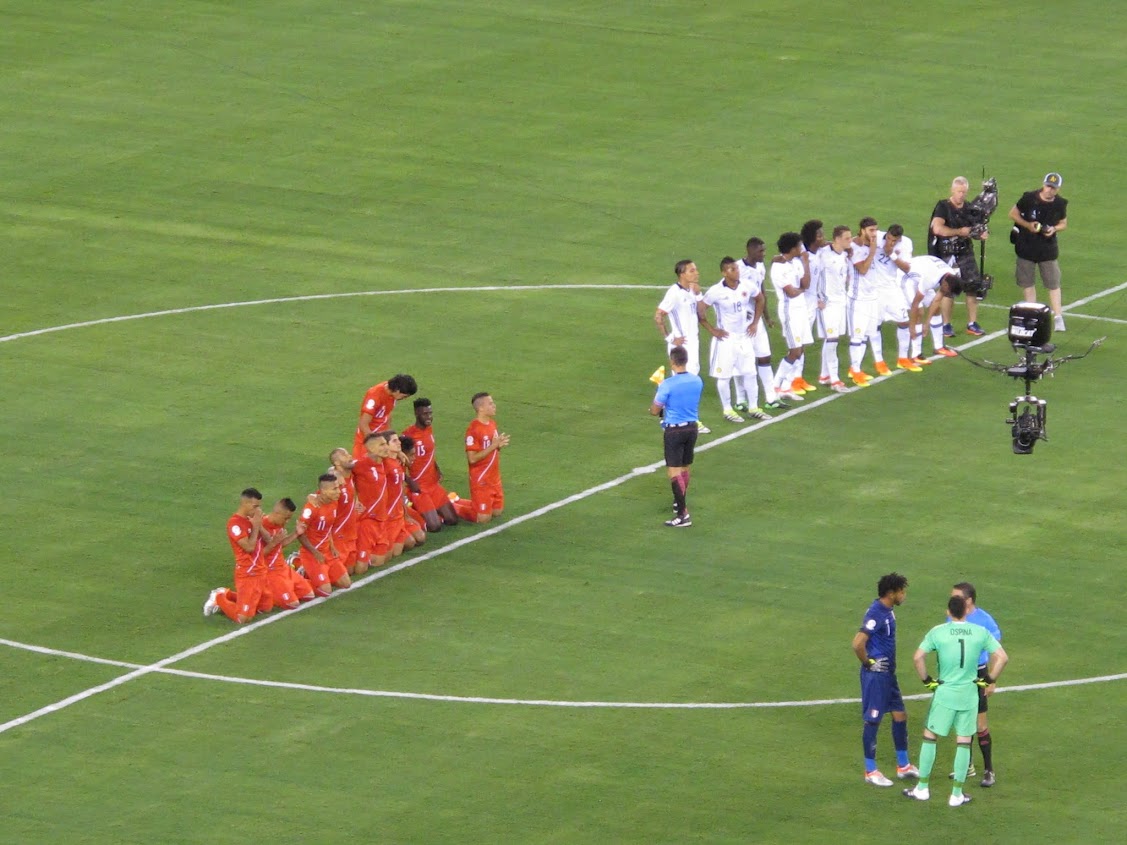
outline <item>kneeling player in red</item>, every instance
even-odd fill
[[[509,445],[510,439],[506,433],[498,433],[495,418],[497,409],[494,399],[486,391],[474,395],[471,400],[476,416],[467,428],[465,440],[465,449],[469,466],[469,481],[471,501],[459,500],[453,504],[460,518],[483,524],[502,514],[504,506],[504,495],[500,472],[499,450]]]
[[[332,534],[340,491],[336,477],[332,472],[319,476],[317,492],[309,495],[300,515],[296,531],[301,547],[299,558],[307,579],[318,596],[328,596],[334,587],[342,589],[352,586],[344,563],[337,554]]]
[[[293,577],[296,575],[286,560],[283,548],[294,541],[297,536],[295,532],[287,532],[286,527],[297,507],[290,498],[283,498],[277,502],[271,512],[264,517],[262,523],[262,533],[266,539],[263,548],[267,569],[268,595],[274,607],[293,609],[299,605],[300,596],[295,587]],[[306,589],[312,593],[306,582]]]
[[[384,467],[384,459],[390,455],[390,448],[386,439],[380,433],[371,433],[364,439],[366,455],[355,462],[352,471],[359,511],[356,571],[358,575],[366,572],[369,566],[383,566],[390,557],[391,544],[388,534],[388,494],[387,473]]]
[[[394,495],[390,512],[392,526],[396,524],[399,528],[392,550],[393,556],[401,554],[403,550],[410,550],[424,543],[426,539],[426,532],[408,523],[405,513],[405,483],[407,476],[407,459],[403,452],[400,439],[394,431],[381,432],[388,441],[390,456],[384,461],[388,472],[389,492]]]
[[[262,494],[256,488],[247,488],[242,491],[239,507],[227,522],[227,533],[235,558],[234,591],[223,588],[213,589],[203,607],[203,614],[209,617],[220,610],[233,621],[240,624],[250,622],[264,603],[270,603],[263,552],[262,512],[261,507]]]
[[[408,467],[409,476],[418,486],[419,490],[429,498],[444,525],[457,525],[459,519],[452,501],[458,498],[448,493],[442,486],[443,474],[436,460],[432,405],[429,399],[422,397],[414,401],[415,424],[404,429],[401,439],[410,438],[414,444]],[[432,529],[428,520],[428,530],[438,530],[442,525]]]

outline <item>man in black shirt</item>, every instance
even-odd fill
[[[939,201],[935,207],[929,227],[928,254],[942,258],[951,266],[960,270],[964,288],[967,292],[966,300],[969,335],[979,336],[986,334],[977,321],[978,300],[972,293],[981,289],[982,276],[974,256],[972,239],[984,241],[989,237],[985,227],[971,227],[976,221],[966,201],[969,184],[967,178],[959,176],[952,181],[950,199]],[[944,336],[951,337],[955,334],[951,324],[952,299],[944,299],[942,307],[944,323]]]
[[[1057,234],[1067,227],[1067,200],[1057,194],[1064,181],[1059,173],[1051,172],[1045,176],[1041,190],[1026,192],[1010,211],[1009,216],[1014,223],[1012,239],[1016,254],[1016,279],[1018,286],[1022,288],[1025,301],[1034,302],[1036,298],[1035,275],[1039,270],[1042,283],[1049,295],[1050,306],[1055,316],[1054,325],[1056,331],[1065,331],[1061,302],[1061,273],[1058,262],[1059,251]]]

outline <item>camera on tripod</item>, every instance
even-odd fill
[[[1023,361],[1005,369],[1008,376],[1025,381],[1025,395],[1017,397],[1009,404],[1010,418],[1005,421],[1011,428],[1014,454],[1031,454],[1037,440],[1046,440],[1047,402],[1031,394],[1031,385],[1054,367],[1052,358],[1039,362],[1037,355],[1050,355],[1056,348],[1050,342],[1053,326],[1052,311],[1044,304],[1023,302],[1012,306],[1009,313],[1008,336],[1014,350],[1024,353]]]

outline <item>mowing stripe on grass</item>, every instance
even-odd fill
[[[152,670],[160,674],[227,683],[329,694],[460,703],[572,708],[633,709],[744,709],[789,708],[859,703],[861,699],[852,698],[749,702],[658,702],[582,701],[461,696],[356,688],[344,688],[289,682],[263,680],[168,668]],[[22,643],[0,638],[0,644],[19,649],[86,662],[145,670],[143,665],[112,660]],[[1127,673],[997,688],[996,693],[1031,691],[1117,681],[1127,679]],[[931,698],[931,693],[903,696],[907,700],[925,700]]]

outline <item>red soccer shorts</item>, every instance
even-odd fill
[[[295,590],[291,573],[296,574],[287,566],[283,569],[269,572],[267,578],[269,589],[269,593],[275,606],[284,607],[295,604],[299,599]]]
[[[435,509],[439,508],[450,501],[449,492],[438,483],[421,487],[421,492],[429,498]]]
[[[367,560],[373,556],[379,557],[388,554],[391,544],[387,536],[387,523],[381,520],[369,519],[362,519],[359,523],[359,532],[357,544],[358,560]]]
[[[407,495],[408,499],[415,510],[421,513],[431,510],[435,510],[437,506],[431,498],[429,494],[425,492],[414,493],[408,490]]]
[[[235,585],[239,615],[248,619],[252,618],[259,612],[267,612],[272,609],[273,603],[269,590],[268,581],[265,572],[261,575],[247,576],[235,576]]]
[[[321,563],[303,546],[300,551],[299,560],[305,571],[305,577],[315,590],[322,589],[327,585],[334,584],[347,574],[346,567],[339,557],[333,557],[325,556],[325,562]]]
[[[504,496],[502,484],[496,485],[483,485],[471,487],[471,496],[472,506],[475,514],[490,514],[502,510],[504,506]]]

